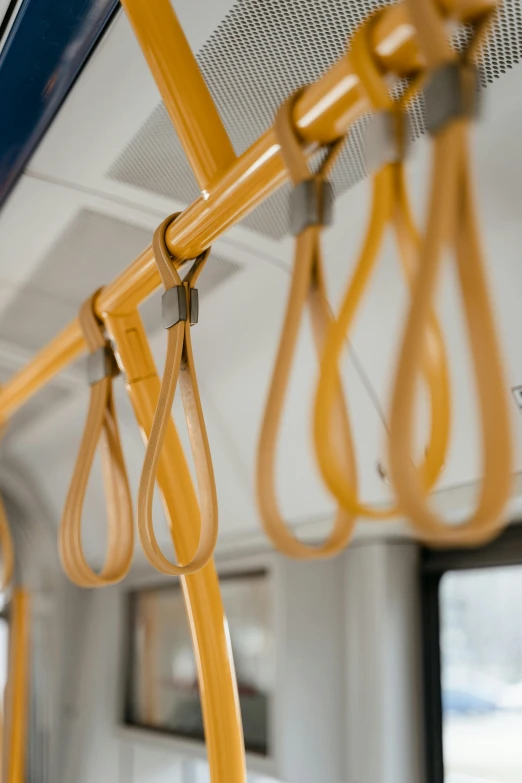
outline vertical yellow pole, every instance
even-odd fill
[[[200,187],[205,188],[219,172],[223,171],[235,161],[235,154],[231,143],[191,49],[169,0],[122,0],[122,4],[130,21],[169,114]]]
[[[210,562],[204,569],[181,580],[196,659],[208,757],[212,783],[244,783],[246,778],[242,727],[236,681],[225,614],[222,603],[218,578],[214,563]],[[127,390],[145,442],[149,436],[160,389],[160,382],[139,313],[135,311],[124,315],[104,314],[104,321],[111,337],[116,343],[120,362],[125,371]],[[200,521],[198,504],[189,471],[175,427],[172,421],[167,432],[158,470],[158,483],[178,560],[183,563],[189,561],[197,545]]]
[[[22,589],[16,587],[12,597],[10,626],[9,665],[5,720],[6,735],[4,745],[6,752],[5,767],[6,783],[25,783],[26,740],[27,730],[29,683],[30,598],[29,593]]]
[[[7,695],[4,691],[1,707],[0,718],[0,783],[4,783],[5,779],[5,729],[6,731],[5,723],[6,705]]]

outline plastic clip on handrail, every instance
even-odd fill
[[[3,503],[0,498],[0,548],[2,560],[2,568],[0,576],[0,591],[4,591],[11,585],[14,573],[14,549],[12,537],[6,512]]]
[[[113,395],[112,380],[118,371],[115,359],[100,322],[95,313],[95,304],[99,290],[82,305],[79,319],[90,353],[88,360],[88,371],[91,388],[89,411],[60,526],[59,545],[62,565],[68,577],[76,584],[83,587],[101,587],[115,583],[123,579],[129,570],[133,555],[134,535],[132,503],[118,427]],[[107,501],[108,523],[108,543],[105,564],[98,574],[88,564],[83,550],[81,530],[83,508],[86,489],[99,438],[103,437],[102,462]]]
[[[382,147],[391,153],[374,175],[371,215],[360,255],[336,320],[330,326],[321,365],[314,412],[314,434],[317,458],[323,480],[342,507],[354,515],[377,519],[389,518],[397,515],[400,509],[395,505],[385,508],[370,507],[358,501],[357,490],[337,460],[331,444],[333,407],[339,392],[339,361],[364,294],[374,270],[387,225],[392,224],[395,232],[403,270],[409,286],[413,285],[417,265],[418,237],[409,206],[404,178],[403,158],[407,140],[406,115],[399,104],[391,98],[385,79],[372,54],[371,41],[373,30],[383,13],[379,10],[361,26],[352,38],[350,53],[351,64],[375,111],[373,122],[379,121],[388,138],[380,139]],[[434,313],[430,310],[421,341],[423,351],[421,370],[429,394],[431,417],[429,441],[421,471],[424,486],[431,488],[435,483],[445,462],[450,430],[450,395],[447,363],[441,330]]]
[[[166,246],[165,233],[179,212],[164,221],[155,232],[153,242],[154,255],[166,290],[162,299],[163,325],[168,331],[167,352],[161,388],[142,470],[138,496],[138,530],[143,550],[150,563],[160,572],[167,575],[186,576],[203,568],[212,557],[216,545],[218,530],[218,518],[217,495],[211,455],[197,382],[191,339],[191,324],[198,321],[198,294],[194,286],[210,253],[210,247],[196,259],[186,277],[182,281],[175,265],[181,260],[172,258]],[[201,525],[199,543],[192,560],[184,565],[173,564],[162,553],[155,536],[152,516],[153,494],[161,452],[170,416],[178,379],[190,440],[200,498]]]
[[[434,136],[432,182],[426,227],[421,243],[418,273],[415,279],[394,385],[390,420],[389,459],[390,474],[402,508],[421,537],[433,543],[460,545],[478,545],[494,537],[499,531],[511,487],[512,453],[508,404],[505,381],[484,268],[472,188],[468,148],[468,126],[472,107],[476,101],[477,72],[469,61],[490,19],[478,25],[474,42],[462,58],[450,46],[444,23],[439,11],[432,0],[406,0],[428,67],[428,85],[425,91],[428,130]],[[484,476],[476,509],[463,524],[449,525],[428,507],[425,484],[411,461],[414,438],[414,416],[417,379],[421,368],[426,328],[429,319],[442,256],[449,245],[454,248],[475,377],[480,413]],[[445,95],[446,103],[441,114],[441,98]]]
[[[282,154],[294,187],[291,203],[291,220],[296,239],[291,286],[282,332],[261,428],[257,461],[257,487],[258,503],[265,531],[278,550],[292,557],[306,559],[332,556],[344,548],[352,535],[355,519],[340,507],[337,512],[330,536],[320,546],[310,546],[298,540],[290,531],[282,516],[277,502],[275,486],[275,460],[277,440],[289,378],[301,321],[305,307],[309,308],[316,350],[320,359],[326,334],[333,317],[326,296],[320,241],[323,224],[328,222],[328,211],[332,195],[331,187],[326,178],[344,140],[337,141],[329,150],[319,172],[315,176],[311,173],[292,119],[293,106],[299,92],[282,105],[276,116],[275,129]],[[335,420],[331,422],[333,447],[347,474],[356,482],[354,454],[347,414],[341,394],[335,396]]]

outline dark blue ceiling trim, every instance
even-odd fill
[[[0,207],[5,200],[55,115],[107,25],[118,8],[118,0],[23,0],[0,55]]]

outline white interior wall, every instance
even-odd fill
[[[417,575],[417,549],[412,543],[365,541],[351,547],[340,559],[323,563],[298,563],[276,556],[268,556],[273,578],[276,613],[277,694],[273,714],[275,738],[274,763],[252,765],[248,783],[318,783],[421,783],[423,778],[420,700]],[[119,587],[82,594],[76,620],[74,658],[78,674],[70,679],[74,719],[65,759],[62,783],[209,783],[209,773],[200,748],[191,753],[190,743],[119,726],[125,610],[124,594],[133,580]],[[239,558],[226,564],[239,570],[245,561]]]
[[[30,684],[32,696],[28,719],[29,737],[26,749],[27,776],[32,780],[63,781],[64,762],[68,758],[70,746],[78,735],[76,725],[80,711],[76,702],[77,693],[76,684],[81,663],[82,638],[84,609],[90,594],[80,590],[68,581],[59,564],[54,522],[44,499],[35,488],[27,474],[20,466],[3,460],[0,464],[0,492],[12,532],[16,560],[15,582],[29,593],[31,631],[30,646]]]
[[[277,742],[276,751],[276,769],[278,778],[297,783],[315,783],[319,781],[340,781],[345,779],[344,759],[345,723],[343,688],[344,679],[343,584],[344,557],[329,561],[317,562],[296,561],[277,556],[275,578],[275,600],[279,607],[276,644],[277,664],[277,689],[274,707],[274,719]]]
[[[411,543],[377,541],[354,546],[347,550],[345,560],[346,699],[347,703],[346,746],[347,783],[363,781],[370,783],[421,783],[424,779],[422,720],[422,687],[420,657],[420,612],[418,566],[418,548]]]

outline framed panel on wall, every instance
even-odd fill
[[[126,684],[125,723],[130,726],[149,729],[185,738],[204,740],[204,735],[196,666],[182,592],[178,583],[135,590],[129,594],[129,625],[130,647]],[[248,752],[267,756],[269,752],[269,706],[275,683],[275,646],[270,575],[262,570],[221,577],[221,590],[227,618],[238,685],[246,748]]]

